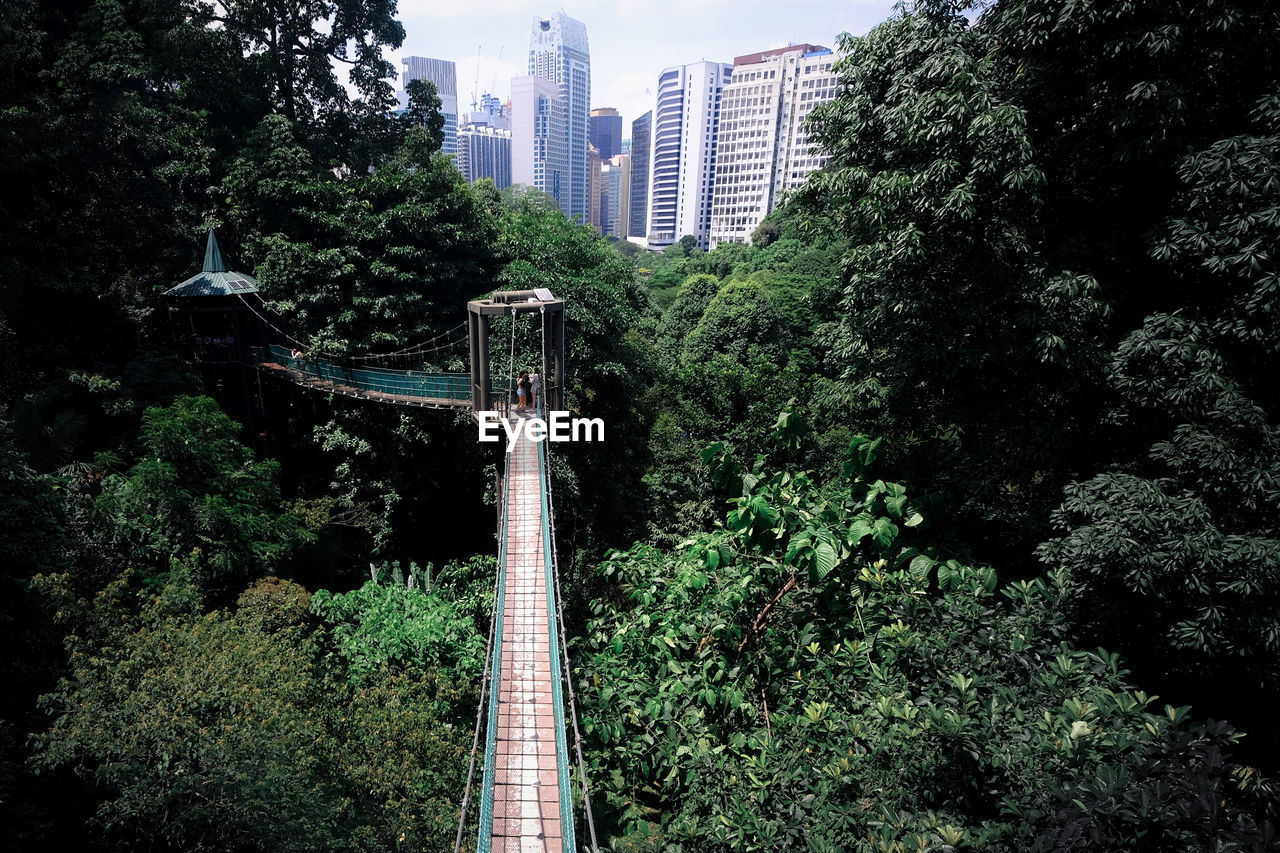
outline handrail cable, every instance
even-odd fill
[[[348,356],[349,358],[361,360],[375,360],[394,357],[400,357],[418,354],[423,351],[432,352],[462,343],[468,338],[463,337],[451,342],[446,343],[430,349],[426,349],[441,338],[449,336],[460,330],[465,329],[468,324],[464,322],[425,341],[405,347],[401,349],[385,353],[373,353]]]
[[[568,694],[570,715],[573,729],[575,749],[584,801],[584,811],[587,821],[592,853],[599,853],[590,800],[590,790],[582,748],[582,740],[576,710],[576,697],[571,676],[564,620],[555,527],[555,515],[550,482],[551,474],[549,442],[541,442],[546,461],[546,493],[553,574],[555,602],[563,667],[563,677]],[[544,393],[547,387],[545,352],[545,307],[539,306],[542,317],[540,328],[542,363],[542,389]],[[544,405],[545,395],[540,395],[538,406]]]
[[[355,360],[376,360],[385,358],[427,354],[449,348],[460,344],[467,339],[462,337],[429,349],[430,345],[442,338],[447,337],[464,328],[468,325],[464,322],[424,341],[387,353],[364,353],[339,357]],[[273,331],[291,343],[303,349],[313,349],[314,347],[294,337],[262,314],[239,292],[236,296],[246,308]],[[272,310],[260,296],[259,300],[267,310]],[[278,316],[283,316],[273,311]]]
[[[486,700],[489,692],[488,685],[492,675],[492,650],[497,619],[499,575],[505,568],[501,565],[497,565],[495,573],[493,599],[491,607],[491,616],[485,655],[485,663],[475,726],[466,783],[460,809],[459,827],[455,840],[454,853],[459,853],[464,835],[470,796],[473,781],[480,735]],[[506,515],[505,511],[506,497],[505,493],[500,496],[504,529]]]

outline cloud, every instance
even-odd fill
[[[634,72],[625,74],[608,81],[604,87],[593,86],[592,107],[613,107],[618,109],[624,121],[623,137],[629,137],[631,123],[642,114],[652,109],[654,105],[654,97],[652,90],[656,83],[656,76]]]

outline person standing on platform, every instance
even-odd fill
[[[530,391],[529,404],[537,412],[537,401],[541,399],[542,395],[542,380],[540,375],[535,368],[529,374]]]

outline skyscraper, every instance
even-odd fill
[[[529,57],[529,74],[553,83],[558,87],[565,114],[564,146],[567,157],[566,185],[559,199],[562,210],[570,217],[585,220],[589,214],[588,146],[589,142],[590,64],[586,26],[560,11],[548,17],[535,20],[532,27]]]
[[[603,233],[601,225],[601,176],[602,162],[598,151],[594,145],[589,145],[588,174],[588,211],[587,222],[596,228],[598,232]]]
[[[561,209],[565,209],[569,183],[568,141],[566,112],[559,86],[540,77],[524,76],[511,79],[511,179],[513,183],[529,185],[542,190],[555,198]]]
[[[605,107],[591,110],[589,122],[590,126],[590,142],[599,150],[602,161],[607,161],[614,156],[621,153],[622,133],[623,121],[617,109]]]
[[[723,242],[750,242],[751,234],[782,199],[785,192],[801,185],[811,171],[821,167],[828,159],[810,146],[804,122],[812,108],[834,98],[836,90],[832,51],[824,47],[802,44],[736,57],[731,83],[725,88],[721,114],[720,136],[712,206],[710,241],[711,248]]]
[[[651,153],[651,131],[653,114],[651,110],[632,122],[631,143],[631,167],[630,210],[627,232],[630,237],[646,238],[648,233],[648,201]]]
[[[402,76],[402,87],[397,97],[401,109],[408,107],[407,85],[411,80],[420,79],[430,80],[435,86],[442,103],[441,112],[444,118],[444,140],[441,151],[456,160],[457,147],[458,113],[456,67],[453,61],[414,56],[401,59],[404,70]]]
[[[628,237],[630,198],[630,182],[631,156],[627,154],[620,154],[611,158],[602,167],[601,194],[601,228],[603,234],[623,238]]]
[[[666,247],[688,234],[696,237],[701,247],[706,248],[710,229],[712,190],[716,165],[717,137],[722,89],[729,80],[734,67],[724,63],[704,61],[665,69],[659,77],[653,131],[648,240],[650,247]]]
[[[458,151],[457,166],[468,182],[473,182],[486,177],[492,179],[499,190],[511,185],[511,132],[506,129],[495,128],[482,123],[470,123],[463,126],[458,132]]]

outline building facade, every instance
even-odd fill
[[[529,74],[557,85],[565,116],[564,143],[567,160],[563,191],[559,197],[561,209],[570,217],[585,221],[589,215],[589,121],[589,111],[591,84],[589,48],[585,25],[559,11],[547,17],[535,20],[532,27],[528,70]]]
[[[622,136],[623,120],[617,109],[605,107],[591,110],[590,117],[590,142],[599,151],[601,159],[606,162],[615,155],[622,153]]]
[[[630,209],[628,227],[628,236],[640,238],[648,237],[648,198],[650,182],[652,111],[646,113],[632,123],[631,148],[631,166]]]
[[[625,240],[629,235],[631,171],[631,156],[627,154],[618,154],[602,165],[601,184],[601,229],[603,234]]]
[[[405,88],[411,80],[420,79],[429,80],[434,84],[442,103],[441,112],[444,118],[444,139],[441,151],[456,161],[459,120],[456,75],[456,67],[454,61],[414,56],[402,58],[403,72],[401,76],[402,88],[397,97],[401,110],[408,107],[408,98]]]
[[[765,51],[735,58],[731,82],[725,89],[722,105],[718,156],[714,184],[709,245],[713,248],[721,242],[750,242],[751,234],[789,191],[801,186],[810,173],[825,164],[827,158],[811,146],[804,123],[813,107],[834,99],[837,83],[832,67],[835,57],[828,48],[806,44]]]
[[[511,82],[511,182],[535,187],[551,195],[564,211],[569,189],[569,159],[566,111],[559,86],[541,77],[526,76],[513,78]]]
[[[491,178],[499,190],[512,184],[511,169],[512,162],[511,149],[512,136],[510,130],[492,127],[486,124],[468,124],[459,129],[457,166],[468,182],[474,182],[483,178]]]
[[[599,153],[594,145],[590,145],[588,151],[589,155],[588,170],[588,213],[587,222],[595,228],[598,232],[603,233],[601,226],[601,185],[602,163]]]
[[[734,66],[723,63],[704,61],[666,69],[659,75],[653,130],[648,240],[650,247],[666,247],[688,234],[694,236],[703,248],[707,248],[710,229],[713,179],[715,175],[721,99],[724,86],[729,83]]]

